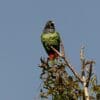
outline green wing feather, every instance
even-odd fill
[[[52,50],[50,46],[52,46],[59,51],[60,47],[60,36],[58,32],[53,32],[55,33],[42,33],[41,38],[41,42],[42,42],[45,49],[48,54],[49,54],[50,50],[51,52]]]

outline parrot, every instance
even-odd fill
[[[47,22],[44,27],[43,31],[41,35],[41,41],[45,50],[48,55],[49,60],[53,60],[57,58],[58,58],[58,54],[51,48],[51,46],[56,49],[56,50],[60,52],[60,41],[61,41],[59,33],[56,31],[55,24],[52,20],[51,20],[47,21]]]

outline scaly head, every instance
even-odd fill
[[[55,32],[55,25],[53,21],[49,20],[46,24],[43,31],[45,33],[51,33]]]

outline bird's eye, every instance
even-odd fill
[[[52,24],[51,22],[51,26],[54,26],[53,22]]]

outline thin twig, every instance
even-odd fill
[[[81,76],[85,82],[85,80],[84,77],[85,79],[85,61],[84,48],[86,48],[82,45],[81,47],[80,54],[81,67]]]
[[[51,47],[61,58],[62,56],[62,54],[54,48],[53,47],[52,45]]]
[[[63,44],[62,39],[60,43],[61,49],[62,53],[61,51],[62,57],[65,57],[64,45]]]
[[[64,59],[64,60],[66,64],[73,73],[80,81],[82,84],[83,81],[79,74],[77,73],[72,65],[68,63],[66,59]]]
[[[84,51],[85,47],[82,45],[80,52],[80,59],[82,63],[85,59],[85,56]]]
[[[92,74],[92,70],[94,61],[90,61],[89,73],[86,86],[88,87],[89,85],[90,79]]]

